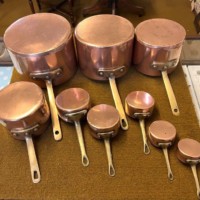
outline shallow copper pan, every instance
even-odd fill
[[[115,79],[122,76],[126,74],[131,63],[132,55],[132,50],[134,34],[134,28],[132,24],[126,19],[122,17],[114,15],[98,15],[87,18],[78,24],[75,30],[75,34],[77,49],[78,56],[81,70],[85,76],[94,80],[109,80],[115,104],[120,115],[120,122],[123,129],[128,129],[128,125],[124,111],[118,91],[116,86]]]
[[[36,156],[32,139],[32,135],[39,135],[43,133],[47,127],[49,123],[48,124],[50,114],[48,106],[44,95],[40,87],[33,83],[29,82],[18,82],[11,84],[0,91],[0,121],[10,132],[12,136],[16,139],[22,140],[26,140],[29,158],[31,170],[32,179],[34,183],[38,183],[40,180],[40,172]]]
[[[37,79],[45,81],[47,88],[49,97],[54,133],[54,138],[59,141],[62,137],[56,108],[55,103],[52,85],[58,85],[66,81],[72,77],[76,71],[76,64],[74,47],[73,43],[72,30],[70,25],[68,21],[62,16],[50,13],[38,13],[22,17],[24,18],[19,19],[9,26],[5,32],[4,37],[4,41],[15,67],[19,73],[29,75],[33,79]]]
[[[136,28],[135,32],[136,38],[133,55],[133,63],[138,71],[146,75],[153,76],[161,76],[162,74],[163,79],[167,92],[173,114],[175,115],[179,115],[179,109],[169,80],[167,74],[175,70],[179,60],[181,52],[184,39],[185,39],[186,33],[185,29],[179,24],[176,22],[171,20],[158,18],[159,19],[151,19],[141,22]]]

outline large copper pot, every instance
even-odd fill
[[[150,19],[142,22],[137,26],[135,30],[136,38],[134,49],[133,58],[133,63],[138,71],[146,75],[153,76],[158,76],[162,75],[170,103],[172,111],[174,115],[179,115],[179,109],[167,74],[168,74],[174,71],[179,61],[180,56],[184,39],[185,39],[186,33],[185,29],[181,25],[174,21],[166,19],[161,19]]]
[[[90,17],[80,22],[75,29],[75,35],[80,68],[83,74],[89,78],[96,80],[109,80],[112,92],[116,107],[119,112],[120,116],[121,127],[126,130],[128,126],[127,120],[122,106],[120,97],[116,86],[115,79],[125,75],[128,69],[131,64],[132,54],[132,50],[134,34],[134,28],[131,22],[124,18],[119,16],[113,15],[107,15],[98,15]]]
[[[29,82],[25,82],[16,82],[9,85],[7,87],[0,91],[0,121],[9,131],[14,138],[20,140],[25,140],[27,144],[28,154],[30,163],[32,179],[34,183],[38,183],[41,179],[40,172],[36,156],[32,139],[32,136],[39,135],[43,133],[48,126],[49,118],[50,114],[47,102],[43,93],[40,87],[33,83]]]
[[[60,126],[58,118],[58,114],[56,109],[53,90],[51,85],[58,85],[68,80],[75,74],[76,70],[76,64],[74,47],[73,43],[72,30],[70,25],[68,21],[62,16],[50,13],[39,13],[27,16],[26,16],[18,20],[11,24],[5,32],[4,37],[4,41],[15,67],[19,73],[29,75],[33,79],[40,79],[46,82],[49,98],[53,125],[54,139],[59,140],[62,138]]]

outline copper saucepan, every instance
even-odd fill
[[[84,118],[85,117],[90,106],[90,97],[88,93],[88,92],[81,88],[72,88],[62,91],[56,98],[56,103],[58,110],[60,118],[64,120],[66,122],[70,122],[75,124],[77,135],[80,147],[82,159],[82,163],[84,167],[89,165],[89,160],[86,153],[83,136],[81,128],[80,120]]]
[[[200,198],[200,190],[199,181],[198,179],[196,165],[200,163],[200,143],[197,141],[193,139],[187,138],[183,138],[185,139],[182,139],[178,142],[177,157],[180,161],[191,166],[192,171],[195,181],[197,192],[197,196],[199,200]]]
[[[79,23],[75,29],[75,35],[80,68],[84,75],[94,80],[99,80],[104,81],[109,79],[110,85],[116,108],[119,112],[120,117],[120,121],[122,129],[126,130],[128,129],[128,125],[127,121],[118,91],[116,84],[115,79],[125,75],[128,69],[131,64],[132,54],[132,50],[134,34],[134,28],[131,22],[124,18],[119,16],[111,15],[97,15],[88,18]]]
[[[111,176],[115,176],[115,171],[112,160],[112,156],[110,144],[110,138],[114,137],[117,135],[120,125],[120,118],[117,110],[112,106],[105,104],[101,104],[95,106],[90,109],[87,115],[87,120],[90,127],[93,131],[92,133],[91,131],[92,136],[97,139],[103,139],[105,145],[108,162],[109,175]]]
[[[153,76],[158,76],[162,75],[168,97],[172,112],[175,115],[179,115],[179,110],[175,96],[167,74],[168,74],[174,71],[178,63],[180,56],[184,39],[185,39],[186,33],[185,29],[181,25],[174,21],[166,19],[161,19],[152,19],[141,22],[135,29],[136,38],[133,56],[133,62],[135,65],[137,70],[142,73],[146,75]]]
[[[32,15],[26,16],[16,21],[8,27],[9,28],[5,31],[4,38],[5,45],[8,50],[15,67],[19,73],[29,75],[33,79],[40,79],[46,82],[50,105],[52,121],[53,125],[53,131],[55,140],[62,140],[62,135],[59,122],[57,110],[55,104],[55,100],[52,85],[58,85],[66,81],[73,76],[76,71],[76,65],[75,56],[72,33],[71,27],[68,21],[62,16],[50,13],[38,13]]]
[[[125,101],[125,110],[127,114],[128,115],[133,118],[139,120],[140,125],[142,133],[144,148],[144,152],[145,154],[149,154],[150,153],[150,149],[148,145],[147,140],[145,128],[145,118],[146,118],[150,117],[153,111],[155,102],[153,97],[148,93],[143,91],[134,91],[130,93],[129,93],[126,98]]]
[[[0,91],[0,120],[1,124],[5,126],[10,132],[13,137],[20,140],[25,140],[27,145],[29,159],[31,171],[32,181],[37,184],[41,179],[40,172],[35,152],[34,145],[32,139],[32,135],[39,135],[43,133],[48,126],[49,118],[50,114],[47,102],[43,93],[39,86],[33,83],[29,82],[16,82],[7,86],[7,87]]]
[[[169,180],[173,180],[173,176],[174,177],[172,172],[169,160],[168,152],[168,148],[173,145],[174,142],[176,137],[176,129],[174,126],[174,125],[167,121],[161,120],[156,120],[158,121],[154,121],[149,127],[149,139],[152,145],[156,146],[154,147],[162,148],[165,157],[166,165],[167,163],[168,176]]]

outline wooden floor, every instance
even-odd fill
[[[144,7],[146,13],[144,17],[139,17],[129,12],[128,8],[121,8],[119,14],[129,19],[133,24],[135,26],[140,22],[147,19],[152,18],[166,18],[174,20],[180,23],[184,26],[186,30],[188,35],[192,35],[196,34],[195,28],[193,24],[194,15],[191,11],[190,4],[190,0],[133,0],[129,0],[136,4]],[[6,29],[11,23],[15,21],[21,17],[31,14],[31,10],[29,6],[28,0],[4,0],[5,4],[0,4],[0,36],[4,36],[3,35]],[[77,23],[83,19],[82,12],[82,8],[86,6],[90,5],[96,2],[96,0],[74,0],[74,6],[73,10],[76,18]],[[35,4],[36,12],[38,9]],[[51,0],[52,3],[56,0]],[[34,0],[32,1],[36,4]]]

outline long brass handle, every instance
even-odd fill
[[[198,178],[197,174],[196,165],[191,165],[192,172],[194,177],[197,191],[197,196],[199,200],[200,198],[200,190]]]
[[[83,166],[88,166],[89,164],[89,160],[86,153],[84,142],[83,136],[81,128],[80,121],[76,121],[74,122],[75,124],[76,130],[78,138],[80,149],[81,150],[82,162]]]
[[[46,80],[46,85],[49,99],[51,114],[53,130],[54,138],[57,142],[58,141],[62,139],[62,134],[59,121],[58,113],[55,102],[55,98],[54,94],[51,80]]]
[[[120,120],[121,128],[124,130],[128,130],[128,122],[125,114],[124,109],[122,105],[121,99],[119,95],[118,88],[117,90],[116,82],[114,77],[109,77],[109,81],[112,93],[113,98],[115,103],[115,107],[116,107],[118,111],[120,116]]]
[[[178,106],[175,95],[174,94],[171,84],[168,77],[167,71],[161,71],[163,80],[167,94],[171,108],[173,114],[177,116],[180,114]]]
[[[139,122],[142,134],[144,147],[144,152],[145,154],[149,154],[150,153],[150,149],[148,145],[147,140],[145,128],[145,124],[144,119],[140,119]]]
[[[36,156],[34,146],[32,139],[32,137],[30,136],[25,136],[25,138],[27,146],[29,160],[31,172],[31,175],[33,183],[37,183],[40,182],[41,178],[40,172]]]
[[[174,179],[173,174],[171,169],[169,160],[168,151],[167,147],[163,147],[163,149],[162,147],[163,151],[166,163],[168,172],[168,176],[169,180],[173,181],[172,180]]]
[[[105,138],[104,141],[106,152],[108,161],[109,173],[110,176],[115,176],[115,169],[113,165],[112,158],[112,156],[110,144],[110,139],[109,138]]]

